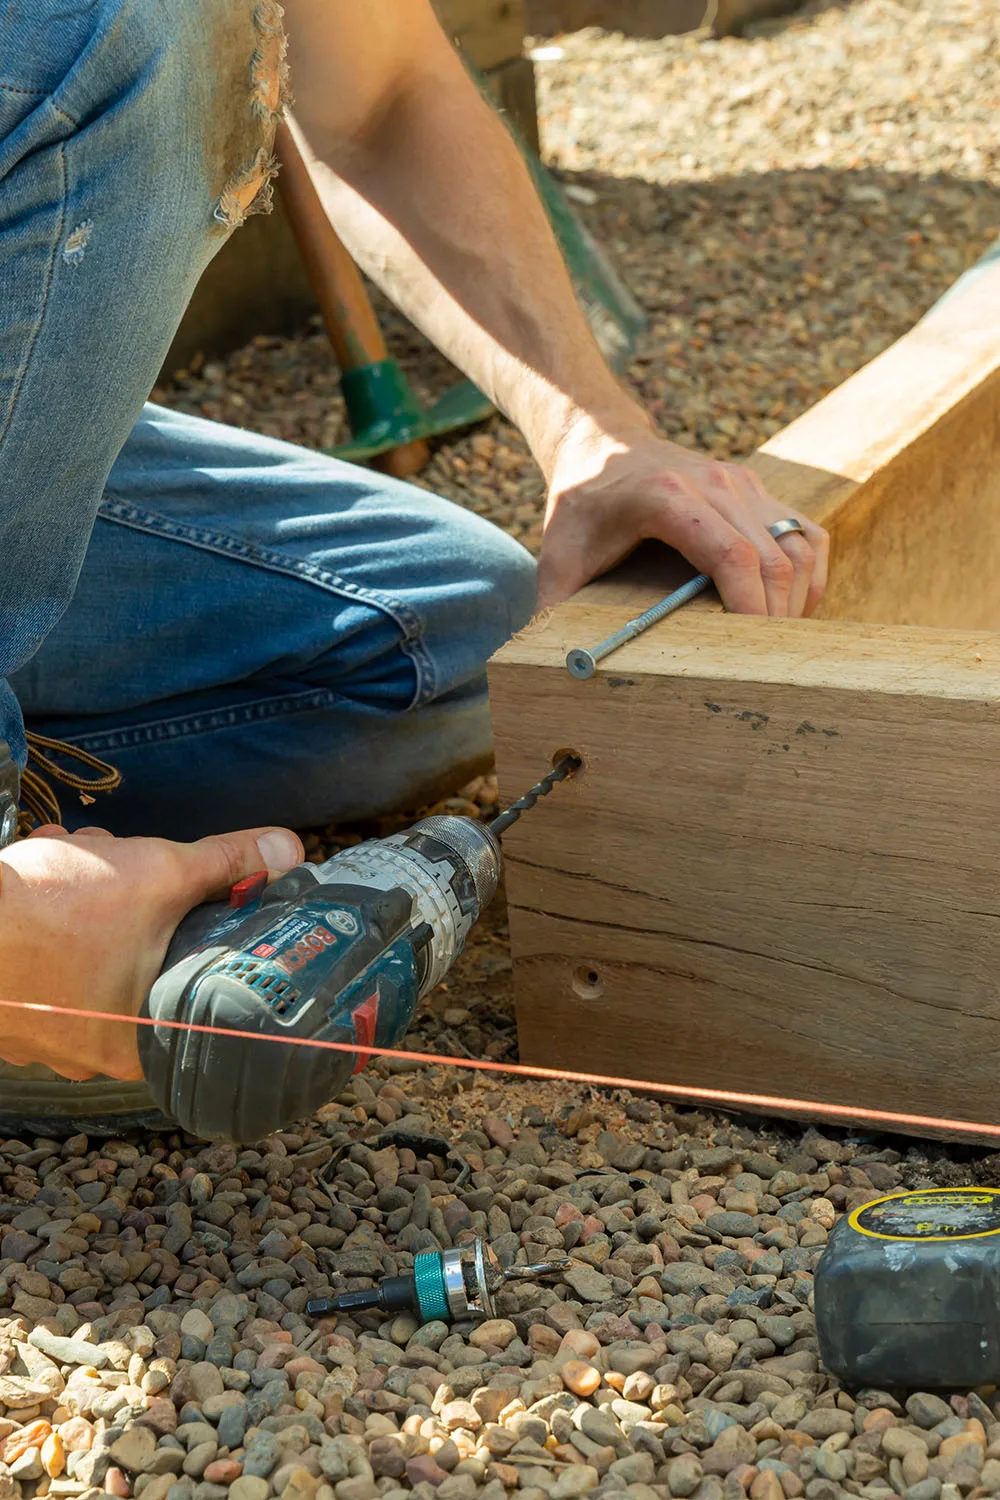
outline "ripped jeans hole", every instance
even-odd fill
[[[287,42],[282,23],[283,9],[275,0],[260,0],[254,11],[254,25],[257,36],[257,44],[251,61],[252,111],[272,127],[276,125],[286,101],[288,71],[286,58]]]
[[[226,182],[213,215],[228,231],[238,228],[251,213],[269,212],[272,205],[271,186],[277,167],[273,152],[274,134],[286,100],[287,84],[286,40],[282,24],[283,9],[275,0],[259,0],[253,15],[256,43],[250,64],[250,107],[252,115],[262,124],[265,141],[250,163],[237,170]]]
[[[92,221],[86,220],[74,227],[65,240],[62,251],[62,257],[65,263],[72,266],[78,265],[82,260],[91,238],[94,226]]]
[[[272,182],[278,166],[268,149],[262,148],[250,165],[233,174],[224,186],[214,213],[214,218],[228,230],[233,230],[241,226],[250,213],[268,213],[272,206]]]

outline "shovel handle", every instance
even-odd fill
[[[387,359],[386,345],[359,270],[334,228],[320,198],[309,167],[286,123],[279,123],[276,143],[282,169],[279,179],[281,196],[334,352],[342,371],[350,371]],[[429,458],[429,446],[420,439],[383,453],[373,463],[395,477],[406,477],[423,469]]]

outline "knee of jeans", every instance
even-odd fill
[[[392,715],[409,712],[456,692],[485,691],[486,665],[492,654],[531,619],[536,599],[536,563],[528,552],[505,533],[474,517],[464,516],[461,554],[453,554],[450,568],[414,574],[411,590],[384,605],[358,607],[331,647],[315,659],[305,675],[365,711]]]
[[[486,697],[486,668],[491,656],[531,619],[536,597],[536,563],[527,551],[506,534],[482,521],[468,535],[467,570],[460,568],[448,579],[432,585],[421,606],[423,628],[419,639],[408,647],[417,667],[417,693],[413,707],[444,699],[456,692]]]
[[[529,553],[505,532],[466,513],[457,529],[452,515],[447,518],[452,528],[451,543],[457,546],[446,569],[429,576],[417,609],[422,622],[419,638],[408,645],[418,671],[416,706],[477,685],[485,698],[487,662],[531,618],[536,600],[536,563]]]
[[[495,637],[488,654],[498,649],[529,622],[535,610],[537,587],[537,565],[530,553],[510,536],[492,527],[490,543],[482,552],[482,577],[487,586],[488,618]]]

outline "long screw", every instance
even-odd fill
[[[549,794],[556,784],[564,780],[580,768],[582,763],[580,757],[568,752],[551,771],[488,825],[491,832],[498,836],[502,834],[518,820],[523,812],[532,809],[540,798]]]
[[[576,679],[588,679],[595,674],[598,662],[705,591],[713,581],[706,575],[698,575],[591,649],[573,648],[566,655],[566,667]]]
[[[595,674],[598,662],[705,591],[713,581],[703,573],[692,579],[590,650],[583,648],[572,648],[566,658],[567,669],[576,679],[588,679]],[[768,526],[767,530],[775,540],[792,533],[804,533],[805,527],[796,517],[787,517]]]

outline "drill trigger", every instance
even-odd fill
[[[353,1018],[355,1037],[356,1041],[363,1046],[371,1046],[375,1040],[378,1017],[380,995],[377,983],[375,989],[354,1011]],[[356,1075],[367,1066],[371,1058],[371,1052],[359,1048],[352,1074]]]
[[[229,899],[230,909],[240,909],[251,904],[261,896],[268,882],[268,873],[265,869],[245,877],[231,887]]]

